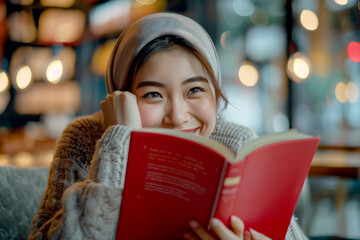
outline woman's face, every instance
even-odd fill
[[[142,122],[143,128],[168,128],[193,133],[204,136],[209,137],[215,127],[216,121],[216,104],[214,88],[208,75],[198,59],[180,47],[175,46],[170,49],[152,55],[139,70],[136,75],[131,88],[131,92],[137,96],[137,100]]]

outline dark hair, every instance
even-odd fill
[[[126,91],[130,91],[132,83],[134,79],[136,74],[141,67],[152,55],[161,51],[164,51],[176,46],[182,47],[186,51],[194,56],[200,61],[207,72],[211,78],[215,91],[215,96],[217,104],[220,98],[225,102],[224,107],[226,108],[228,101],[222,92],[219,85],[211,66],[207,60],[190,42],[183,38],[173,35],[164,35],[153,40],[146,44],[139,52],[135,57],[129,69],[124,87],[122,90]]]

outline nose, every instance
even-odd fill
[[[179,126],[185,123],[190,120],[189,106],[187,104],[184,100],[176,99],[172,99],[168,104],[165,116],[164,115],[163,123],[167,125],[175,126]]]

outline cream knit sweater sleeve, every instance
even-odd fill
[[[110,127],[97,142],[95,149],[86,149],[96,144],[90,143],[97,137],[89,135],[99,132],[95,123],[86,118],[69,125],[60,139],[49,174],[48,184],[39,209],[32,222],[29,239],[110,239],[114,238],[120,205],[123,186],[130,132],[128,128],[118,125]],[[87,162],[83,157],[93,152],[93,158]]]

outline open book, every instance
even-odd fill
[[[225,146],[213,140],[187,133],[163,129],[143,129],[131,132],[130,145],[125,183],[117,231],[117,239],[182,239],[183,233],[191,230],[189,226],[189,221],[195,219],[206,227],[211,217],[217,217],[228,225],[231,215],[236,215],[244,221],[246,229],[252,228],[273,239],[284,239],[304,182],[308,172],[319,142],[319,138],[299,133],[294,130],[262,136],[246,144],[236,156]]]

